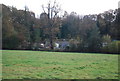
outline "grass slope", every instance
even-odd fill
[[[2,59],[3,65],[3,79],[94,79],[98,78],[107,79],[118,79],[118,55],[99,54],[77,53],[73,53],[55,52],[50,52],[32,51],[25,51],[7,50],[3,50],[2,56],[3,60]]]

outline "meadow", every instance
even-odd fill
[[[3,50],[2,53],[2,78],[5,79],[118,79],[118,55],[107,54],[91,53],[77,53],[59,52],[54,52],[36,51],[29,51],[11,50]]]

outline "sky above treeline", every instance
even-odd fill
[[[103,13],[105,11],[112,9],[117,9],[118,7],[118,3],[120,0],[56,0],[56,2],[60,5],[62,10],[61,9],[61,14],[65,11],[67,11],[69,13],[74,11],[75,12],[80,15],[96,14]],[[53,3],[55,1],[53,0],[0,0],[1,3],[6,5],[8,6],[12,6],[17,8],[18,9],[24,9],[25,5],[30,9],[28,10],[35,12],[36,16],[36,17],[40,15],[40,13],[42,13],[43,12],[42,7],[42,5],[47,6],[47,3],[50,1]]]

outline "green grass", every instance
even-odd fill
[[[118,55],[99,54],[77,53],[73,53],[55,52],[50,52],[32,51],[25,51],[7,50],[3,50],[2,56],[3,60],[2,59],[3,65],[3,77],[1,78],[6,79],[94,79],[98,78],[107,79],[118,79]]]

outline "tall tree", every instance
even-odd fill
[[[77,36],[79,32],[78,29],[79,31],[80,23],[80,19],[78,15],[74,12],[71,12],[71,13],[69,16],[66,11],[63,19],[62,22],[61,35],[61,37],[65,39],[66,38],[70,39],[71,38],[77,38]]]
[[[93,52],[98,52],[101,46],[101,38],[99,29],[96,25],[96,27],[93,27],[88,33],[87,32],[88,36],[86,44],[88,45],[88,51]]]
[[[45,31],[45,33],[48,37],[50,41],[50,45],[52,50],[53,48],[53,40],[54,40],[56,36],[59,31],[59,27],[60,27],[61,20],[59,16],[60,8],[58,4],[57,5],[56,1],[54,1],[53,6],[51,2],[48,3],[47,7],[42,6],[44,13],[41,14],[42,17],[40,18],[43,18],[45,22],[42,26],[43,26],[43,28]],[[45,8],[47,8],[47,9],[45,12]]]
[[[116,13],[115,18],[115,19],[112,24],[111,31],[110,29],[112,39],[119,40],[120,40],[120,8],[119,8],[115,10],[115,15]]]

